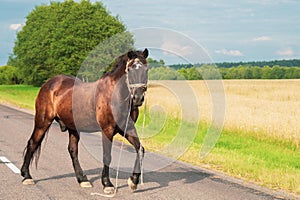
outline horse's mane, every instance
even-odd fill
[[[128,60],[128,54],[126,53],[122,55],[115,59],[106,69],[103,76],[101,77],[103,77],[114,74],[121,68],[124,67],[124,72],[125,70],[126,64]]]
[[[115,60],[111,65],[110,67],[110,71],[107,73],[113,73],[117,71],[120,67],[126,66],[126,65],[128,58],[127,53],[124,54],[120,56],[116,59]]]
[[[131,57],[139,57],[139,53],[142,53],[139,51],[130,51],[120,56],[113,61],[105,71],[103,77],[107,76],[108,75],[112,75],[117,73],[122,68],[121,72],[123,73],[125,72],[125,68],[128,60],[129,59],[128,54],[129,52],[131,55]]]

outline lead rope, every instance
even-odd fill
[[[147,103],[146,92],[144,96],[145,98],[144,107],[144,111],[143,120],[142,127],[141,140],[144,136],[144,132],[146,117],[146,105]],[[144,153],[143,151],[141,156],[140,154],[140,158],[141,174],[141,186],[145,185],[144,184],[143,173],[144,169],[142,168],[144,168],[143,163],[143,155],[144,157],[143,153]],[[139,147],[142,148],[142,145]],[[142,150],[141,148],[140,151]]]
[[[104,197],[111,198],[115,196],[117,192],[118,186],[118,180],[120,164],[121,159],[123,150],[124,142],[125,139],[124,138],[126,138],[126,134],[129,120],[131,111],[131,102],[130,100],[129,106],[129,110],[128,115],[126,121],[124,132],[124,137],[121,144],[121,146],[119,156],[117,168],[116,173],[116,177],[114,193],[112,194],[107,194],[95,193],[91,193],[91,195],[98,195]]]

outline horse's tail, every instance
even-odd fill
[[[37,169],[38,165],[38,162],[40,157],[41,151],[41,145],[43,140],[46,135],[48,135],[49,129],[51,127],[48,127],[48,128],[42,136],[40,140],[39,141],[38,143],[37,141],[37,145],[33,153],[33,154],[30,159],[30,164],[32,164],[32,161],[35,160],[35,165]],[[23,158],[24,158],[26,154],[24,153],[28,151],[29,150],[30,152],[30,149],[27,148],[31,145],[30,142],[32,142],[32,139],[30,139],[23,152]],[[47,142],[47,139],[46,140]]]

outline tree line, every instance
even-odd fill
[[[206,64],[200,66],[184,67],[177,69],[175,69],[169,66],[165,66],[163,60],[157,61],[150,58],[149,61],[150,68],[149,71],[149,80],[196,80],[223,79],[300,79],[300,67],[292,67],[282,66],[276,65],[271,67],[269,66],[258,67],[260,66],[239,65],[236,67],[232,67],[228,68],[224,67],[216,67],[216,65],[212,65]],[[21,77],[17,67],[9,66],[0,67],[0,84],[17,84],[21,83]],[[86,75],[81,77],[83,79],[88,79],[92,81],[100,77],[95,68],[94,72],[90,70],[82,71],[78,74]],[[156,65],[152,65],[153,62]]]
[[[198,80],[221,79],[300,79],[300,67],[294,67],[280,66],[276,65],[271,67],[269,66],[258,67],[260,66],[239,65],[236,67],[232,67],[228,68],[224,67],[217,67],[215,65],[203,64],[205,65],[189,67],[190,68],[184,67],[177,69],[167,66],[151,67],[149,71],[149,79],[154,80]]]
[[[300,66],[300,59],[291,59],[287,60],[280,60],[262,61],[257,61],[239,62],[223,62],[215,63],[216,66],[220,68],[231,68],[241,66],[255,66],[260,67],[269,66],[271,67],[276,66],[280,66],[291,67]],[[170,65],[170,67],[175,69],[186,68],[190,68],[195,66],[198,67],[206,64],[195,64],[197,65],[189,64],[172,64],[174,65]]]

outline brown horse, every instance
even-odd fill
[[[34,184],[29,171],[29,166],[35,156],[36,164],[39,157],[42,140],[54,120],[58,122],[62,131],[69,131],[69,143],[68,148],[72,161],[77,180],[82,187],[91,187],[86,175],[84,175],[78,159],[78,144],[80,137],[80,131],[93,132],[101,130],[102,134],[103,156],[103,164],[102,179],[103,189],[105,193],[110,193],[114,192],[114,186],[111,182],[109,176],[109,167],[111,160],[111,153],[112,143],[114,135],[118,133],[124,136],[134,147],[136,151],[136,159],[132,176],[129,177],[128,183],[132,190],[136,190],[141,172],[141,164],[140,160],[143,156],[144,150],[140,143],[134,123],[136,122],[139,113],[138,108],[144,102],[144,94],[147,89],[148,73],[148,68],[146,59],[148,55],[148,49],[142,51],[130,51],[116,59],[111,70],[95,82],[91,83],[85,83],[76,78],[60,75],[54,77],[48,81],[42,86],[36,99],[36,109],[34,129],[32,134],[25,149],[24,161],[21,170],[21,175],[24,177],[23,184]]]

